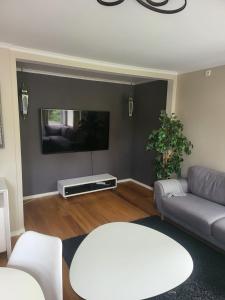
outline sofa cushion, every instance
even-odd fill
[[[46,125],[45,127],[46,135],[49,136],[61,136],[61,130],[62,126],[60,125]]]
[[[212,234],[214,238],[221,242],[225,245],[225,218],[223,218],[215,222],[212,226]]]
[[[225,173],[213,170],[208,168],[198,166],[194,166],[189,168],[188,175],[188,191],[196,195],[207,199],[211,201],[219,203],[223,205],[225,205]]]
[[[163,209],[165,213],[175,217],[175,218],[192,227],[197,231],[201,232],[205,235],[211,235],[211,225],[216,221],[221,218],[225,217],[225,207],[194,195],[187,192],[186,196],[180,196],[172,197],[164,196],[162,199],[162,203]]]
[[[76,132],[72,129],[74,128],[68,127],[64,127],[62,131],[62,136],[67,139],[71,141],[73,141],[75,139],[76,135]]]

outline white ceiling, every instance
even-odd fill
[[[121,5],[113,7],[102,6],[95,0],[39,0],[35,1],[27,0],[0,0],[0,41],[24,47],[32,48],[115,63],[141,67],[183,72],[206,68],[213,66],[225,64],[225,40],[224,36],[225,22],[225,0],[188,0],[187,8],[182,12],[175,15],[164,15],[153,12],[143,7],[135,0],[126,0]],[[173,4],[183,3],[184,0],[170,0]]]

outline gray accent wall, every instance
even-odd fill
[[[30,99],[29,116],[25,121],[20,117],[22,157],[23,185],[24,196],[48,192],[56,190],[56,184],[57,180],[91,175],[91,152],[62,153],[43,155],[41,151],[40,120],[40,108],[54,108],[73,109],[110,111],[110,123],[109,150],[93,152],[93,166],[94,174],[106,173],[110,173],[116,176],[120,179],[130,177],[131,167],[130,163],[131,159],[131,155],[130,151],[132,138],[132,121],[128,116],[126,109],[126,102],[129,92],[129,86],[123,85],[74,79],[26,73],[18,73],[19,87],[22,77],[29,89]]]
[[[23,190],[24,196],[50,192],[57,190],[57,180],[91,175],[91,152],[86,152],[64,153],[43,155],[41,151],[40,118],[40,108],[53,108],[110,111],[110,123],[109,150],[99,151],[93,151],[93,174],[109,173],[121,179],[134,177],[136,179],[148,184],[152,183],[153,177],[151,154],[145,153],[144,149],[146,134],[157,125],[157,119],[160,110],[165,108],[166,98],[166,81],[158,81],[136,86],[134,91],[135,95],[135,117],[129,119],[128,112],[128,98],[130,91],[130,87],[126,85],[83,80],[27,73],[18,72],[18,86],[21,86],[22,79],[29,88],[30,101],[29,114],[28,118],[24,121],[20,116],[21,140],[22,168],[23,174]],[[146,120],[148,123],[146,127]]]
[[[134,94],[135,102],[135,109],[133,131],[133,139],[132,146],[133,144],[132,163],[132,178],[141,182],[148,185],[152,185],[155,179],[154,172],[154,152],[148,152],[144,149],[149,135],[152,130],[159,128],[159,123],[158,118],[161,110],[165,110],[166,106],[167,92],[167,81],[160,80],[135,86]]]

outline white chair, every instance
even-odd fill
[[[8,266],[14,268],[22,270],[28,273],[34,277],[37,281],[41,287],[45,297],[45,300],[63,300],[62,273],[62,243],[59,238],[46,235],[42,234],[36,232],[28,231],[19,238],[9,259]]]

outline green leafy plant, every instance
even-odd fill
[[[151,134],[149,135],[147,144],[145,149],[148,151],[152,150],[156,152],[155,163],[155,167],[156,175],[157,179],[166,179],[171,178],[172,174],[176,174],[179,178],[181,174],[181,164],[183,161],[183,155],[185,154],[190,155],[193,147],[192,143],[184,136],[183,131],[183,125],[181,121],[180,121],[174,113],[169,117],[165,111],[161,111],[159,119],[160,123],[160,128],[157,130],[153,130]]]

